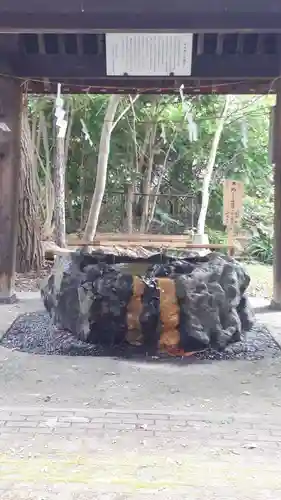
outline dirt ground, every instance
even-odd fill
[[[272,298],[273,286],[273,270],[272,266],[264,265],[257,263],[253,264],[244,264],[245,267],[249,274],[251,278],[251,283],[248,292],[250,296],[256,297],[260,297],[268,299]]]
[[[16,291],[29,292],[37,291],[40,287],[40,281],[44,278],[49,274],[52,267],[52,262],[46,262],[40,273],[30,272],[31,273],[21,274],[17,273],[16,276],[15,285]]]

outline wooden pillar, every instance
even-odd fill
[[[281,309],[281,85],[278,81],[276,103],[274,115],[272,141],[273,141],[272,150],[274,169],[274,260],[273,271],[274,275],[273,294],[272,307],[279,309]]]
[[[0,77],[0,303],[10,303],[15,301],[16,297],[14,293],[14,284],[16,256],[18,205],[20,162],[21,109],[22,99],[20,82],[8,77]]]

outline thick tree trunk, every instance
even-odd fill
[[[226,119],[230,101],[230,96],[226,96],[225,101],[222,112],[217,124],[217,128],[214,135],[205,174],[204,177],[202,187],[202,201],[198,220],[197,227],[197,234],[202,235],[204,234],[208,207],[209,203],[210,191],[210,187],[211,181],[216,159],[217,152],[219,144],[223,130],[224,124]]]
[[[111,95],[109,99],[101,134],[99,149],[98,161],[95,188],[91,204],[89,215],[84,234],[84,240],[88,242],[92,241],[96,233],[101,207],[106,185],[108,161],[110,146],[111,135],[114,125],[113,121],[116,113],[117,108],[121,98],[121,95]]]
[[[39,210],[40,205],[38,201],[37,187],[35,184],[35,177],[33,174],[33,164],[34,154],[26,106],[24,106],[22,117],[21,154],[20,186],[19,203],[18,232],[16,271],[22,273],[33,271],[39,271],[43,263],[43,255],[41,241],[41,232]]]

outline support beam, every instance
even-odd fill
[[[281,139],[280,141],[281,133],[281,86],[279,81],[277,85],[276,103],[275,110],[273,130],[273,148],[274,176],[274,263],[273,268],[274,278],[273,293],[272,308],[277,309],[281,309]]]
[[[14,285],[16,254],[17,230],[18,204],[18,195],[20,164],[20,145],[21,123],[21,89],[20,85],[17,81],[7,78],[0,78],[0,304],[13,302],[17,299],[14,293]]]
[[[20,77],[29,79],[30,78],[43,78],[47,77],[51,79],[56,77],[57,81],[67,78],[90,78],[88,77],[102,78],[106,77],[106,60],[105,55],[70,55],[60,54],[56,55],[38,54],[34,55],[16,54],[11,60],[11,64],[15,74]]]
[[[30,79],[41,79],[45,77],[54,78],[61,81],[68,78],[89,79],[102,79],[106,78],[106,63],[105,54],[97,55],[71,55],[59,54],[55,55],[39,54],[33,55],[19,54],[12,57],[11,62],[14,73],[21,78]],[[279,66],[279,61],[278,54],[271,55],[267,54],[243,55],[245,54],[231,55],[204,55],[194,56],[192,63],[192,78],[219,79],[223,78],[240,80],[247,79],[273,79],[278,76]],[[126,84],[131,80],[135,80],[134,76],[129,78],[124,76],[118,78]],[[173,77],[168,77],[166,82],[173,79]],[[109,85],[112,79],[111,76],[108,80]]]
[[[199,29],[207,31],[214,30],[280,30],[281,21],[280,0],[211,0],[196,0],[173,0],[141,0],[120,1],[112,0],[82,0],[51,0],[47,1],[37,0],[1,0],[1,9],[0,26],[2,31],[18,31],[62,30],[112,30],[129,31],[133,30],[192,31]]]
[[[278,75],[279,65],[278,54],[256,54],[252,55],[238,54],[233,55],[229,54],[219,55],[213,55],[201,54],[203,55],[193,57],[192,66],[192,77],[197,78],[204,78],[217,79],[222,78],[235,79],[248,79],[271,78],[272,80]]]

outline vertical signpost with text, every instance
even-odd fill
[[[240,223],[243,211],[244,184],[240,181],[230,180],[228,179],[224,181],[223,202],[223,222],[227,229],[228,239],[228,244],[231,255],[233,253],[234,245],[234,239],[235,229]]]

